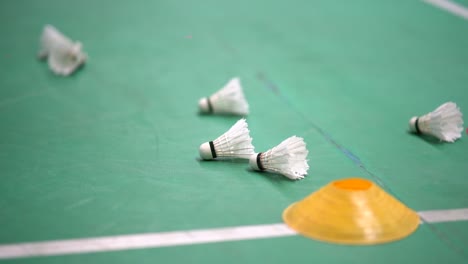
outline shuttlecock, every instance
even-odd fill
[[[455,103],[451,102],[447,102],[440,106],[432,112],[419,117],[415,116],[410,119],[409,124],[410,131],[415,133],[429,135],[437,138],[443,141],[449,142],[453,142],[462,136],[461,135],[463,128],[463,123],[462,114],[460,110]]]
[[[308,151],[306,147],[306,144],[302,138],[296,136],[292,136],[282,142],[277,146],[267,151],[252,155],[249,160],[249,164],[254,170],[271,172],[281,174],[293,180],[296,180],[304,178],[309,168],[307,160]]]
[[[201,113],[206,113],[236,115],[247,115],[249,112],[249,106],[245,98],[241,84],[240,79],[236,77],[232,79],[221,89],[212,95],[208,97],[203,98],[199,100],[199,109]]]
[[[65,36],[54,27],[50,25],[46,25],[41,36],[41,47],[37,57],[43,59],[47,59],[50,69],[56,74],[66,76],[72,73],[80,66],[85,63],[87,56],[82,50],[82,44],[79,42],[74,42]]]
[[[240,119],[226,132],[213,141],[203,143],[200,147],[199,151],[201,158],[205,160],[209,160],[219,158],[228,158],[233,159],[237,158],[244,159],[248,159],[251,155],[255,153],[254,148],[252,144],[252,139],[249,133],[248,125],[245,119]]]

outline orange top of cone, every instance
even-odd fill
[[[420,222],[418,214],[387,193],[381,188],[369,180],[358,178],[350,178],[332,182],[304,199],[289,206],[283,213],[283,219],[288,226],[305,236],[319,240],[342,244],[378,244],[398,240],[408,236],[416,230]]]

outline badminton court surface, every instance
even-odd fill
[[[5,263],[152,263],[156,261],[172,263],[283,263],[297,261],[324,263],[465,263],[468,256],[467,188],[468,146],[465,132],[460,140],[452,144],[444,144],[407,133],[408,120],[413,116],[427,113],[446,101],[455,101],[464,112],[468,112],[468,21],[464,15],[468,4],[466,0],[396,1],[245,1],[88,1],[71,2],[55,1],[26,2],[8,0],[0,4],[1,59],[0,88],[0,172],[0,256]],[[398,242],[374,246],[342,246],[320,242],[297,235],[282,224],[281,214],[288,205],[305,197],[331,181],[354,176],[370,179],[422,215],[425,220],[414,234]],[[304,180],[292,182],[280,176],[252,172],[244,162],[203,162],[198,159],[198,145],[221,135],[239,118],[197,115],[197,100],[214,92],[234,76],[240,76],[251,109],[247,119],[256,151],[267,150],[291,135],[303,136],[309,149],[309,174]],[[40,34],[44,24],[51,24],[75,40],[80,40],[89,56],[86,66],[69,78],[54,77],[45,63],[35,59]]]

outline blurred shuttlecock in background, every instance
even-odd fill
[[[409,122],[410,132],[432,136],[446,142],[453,142],[461,137],[461,134],[463,130],[463,124],[462,113],[455,103],[451,102],[447,102],[440,106],[432,112],[419,117],[416,116],[411,118]]]
[[[309,168],[307,160],[308,151],[306,147],[306,144],[302,138],[296,136],[292,136],[282,142],[277,146],[267,151],[252,155],[249,161],[250,166],[255,170],[262,171],[266,171],[281,174],[293,180],[296,180],[304,178]]]
[[[252,144],[252,139],[249,133],[248,125],[245,119],[240,119],[226,132],[213,141],[203,143],[199,148],[199,152],[202,159],[206,160],[210,160],[218,158],[228,158],[233,159],[237,158],[244,159],[248,159],[251,155],[255,153],[254,148]]]
[[[50,25],[46,25],[41,36],[41,47],[38,56],[41,59],[47,59],[50,69],[56,74],[66,76],[72,73],[87,60],[87,55],[82,50],[82,44],[79,42],[74,42],[65,36],[54,27]]]
[[[216,92],[212,95],[208,97],[203,98],[199,100],[199,109],[201,113],[210,114],[238,115],[247,115],[249,112],[249,106],[245,98],[241,84],[240,79],[236,77],[230,80],[223,88]]]

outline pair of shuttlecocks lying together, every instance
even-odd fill
[[[461,137],[463,129],[463,123],[462,114],[458,106],[452,102],[446,102],[430,113],[417,117],[411,118],[409,124],[410,131],[414,133],[432,136],[442,141],[449,142],[453,142]],[[199,109],[201,113],[210,114],[220,114],[247,115],[249,111],[249,106],[245,98],[239,78],[233,78],[221,89],[210,96],[200,99],[199,104]]]
[[[55,74],[65,76],[72,74],[77,69],[87,61],[87,55],[82,50],[82,46],[81,42],[74,42],[65,36],[54,27],[50,25],[46,25],[43,30],[40,42],[40,49],[38,55],[39,59],[47,59],[49,67]]]
[[[303,138],[294,136],[290,137],[271,149],[264,152],[256,153],[252,141],[246,120],[241,118],[226,132],[214,140],[204,143],[200,146],[199,151],[201,158],[205,160],[222,159],[248,159],[251,168],[260,171],[266,171],[283,175],[293,180],[301,179],[305,177],[309,168],[307,161],[308,151]]]

